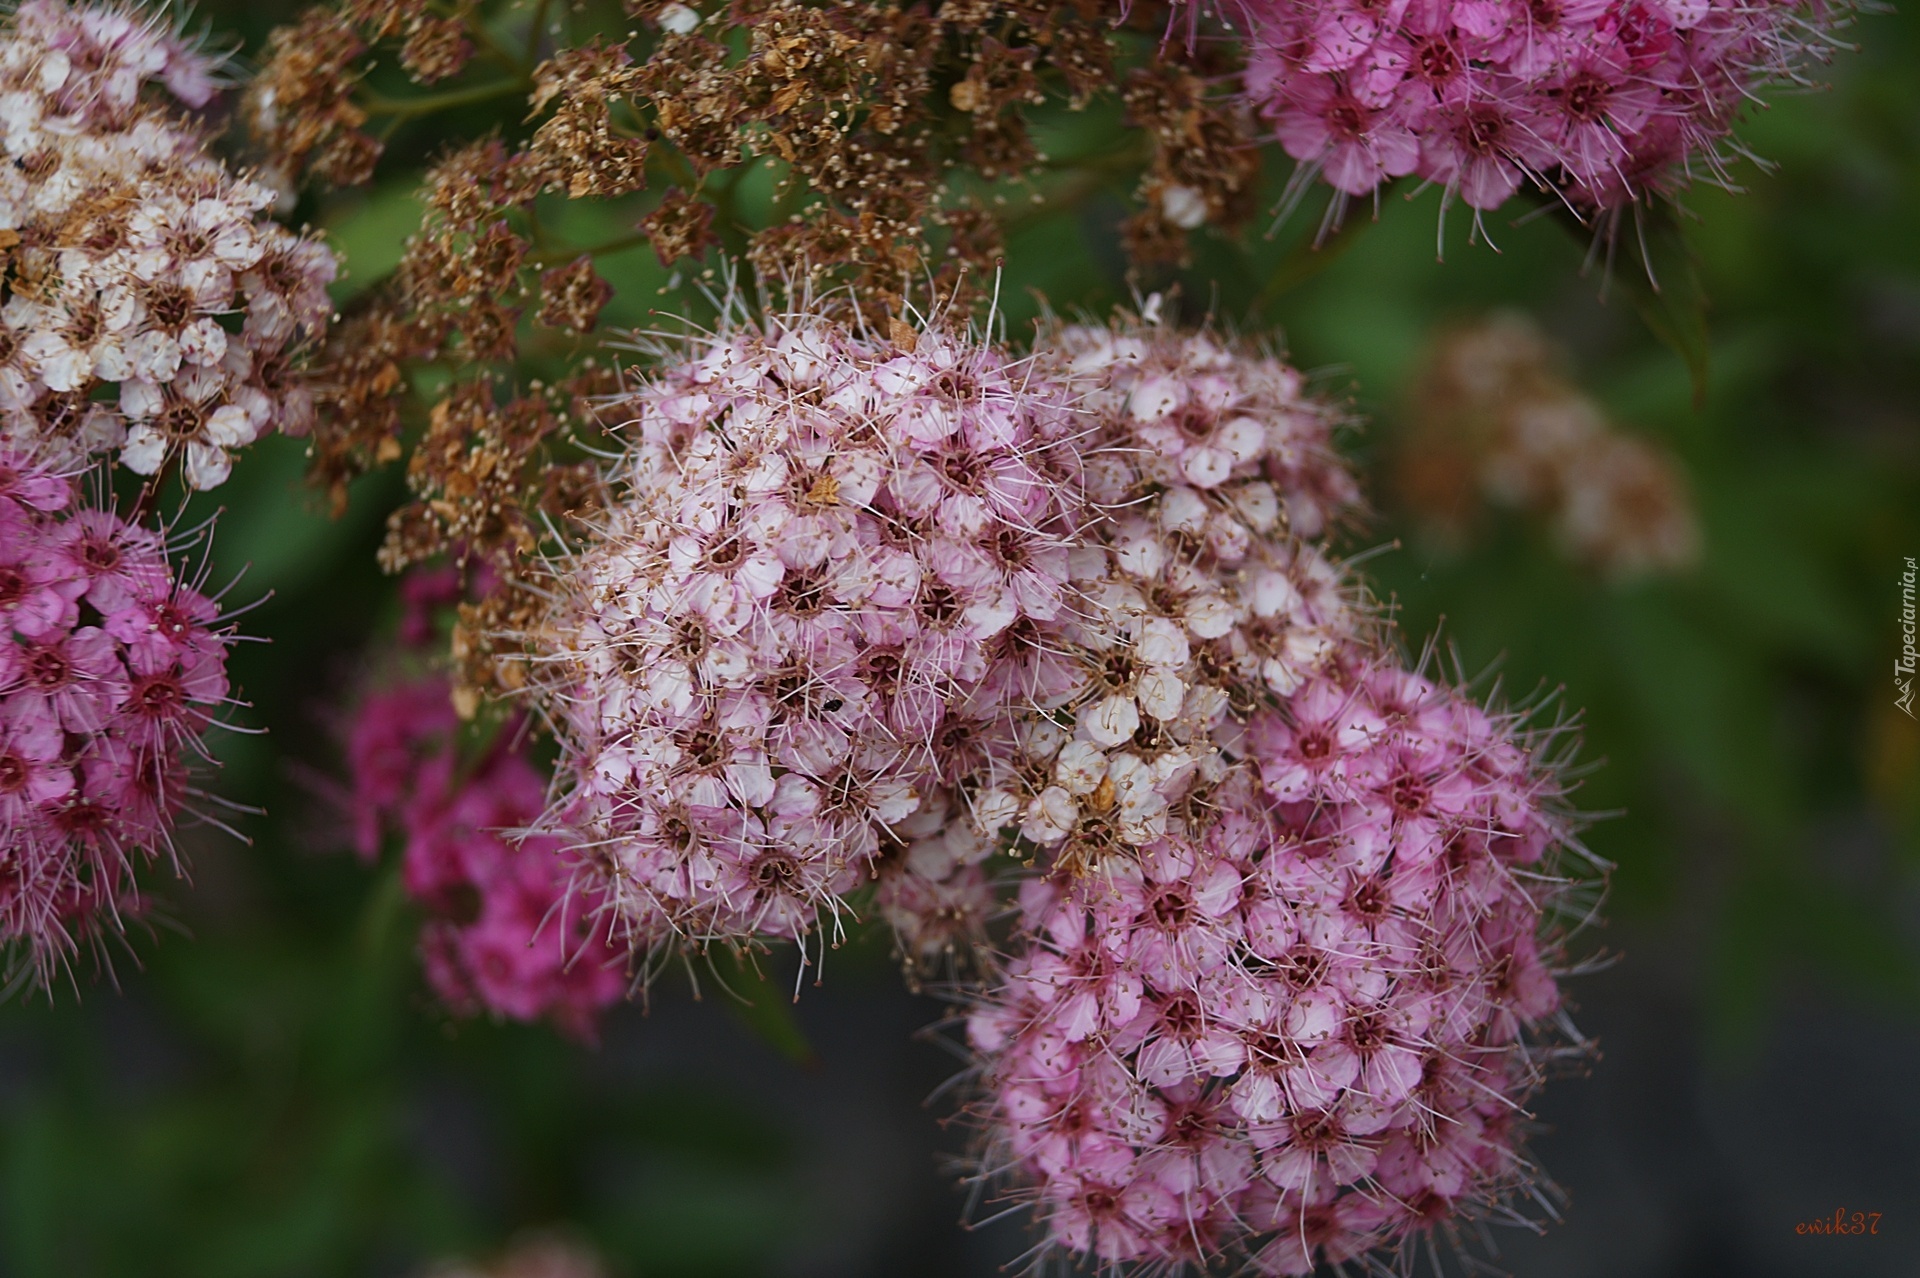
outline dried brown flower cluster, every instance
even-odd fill
[[[1114,14],[1093,0],[898,6],[874,0],[741,0],[710,14],[685,4],[632,3],[623,11],[576,7],[552,22],[544,2],[521,24],[515,7],[447,11],[418,0],[350,0],[312,10],[273,37],[268,61],[248,91],[245,115],[268,170],[295,184],[353,185],[372,177],[387,136],[425,115],[527,106],[523,120],[499,113],[486,135],[444,154],[425,175],[425,220],[395,271],[351,305],[331,347],[311,466],[339,507],[355,475],[406,456],[414,501],[394,516],[382,561],[391,570],[443,555],[490,566],[505,585],[476,634],[514,630],[516,561],[590,499],[584,472],[566,466],[576,436],[598,437],[592,395],[613,368],[599,316],[614,290],[595,263],[601,255],[649,243],[665,267],[720,248],[767,280],[849,304],[880,325],[900,317],[908,292],[968,302],[982,291],[1003,248],[994,183],[1029,182],[1044,165],[1027,113],[1052,98],[1075,108],[1116,87]],[[1181,261],[1188,229],[1236,223],[1247,211],[1256,164],[1243,120],[1215,102],[1203,56],[1169,47],[1123,85],[1128,121],[1146,130],[1146,146],[1120,158],[1146,169],[1139,192],[1148,204],[1127,238],[1140,261]],[[633,232],[604,243],[559,245],[551,228],[556,199],[608,201]],[[489,654],[467,645],[464,701],[515,681]],[[1165,23],[1165,7],[1141,4],[1131,16],[1148,51]],[[1061,190],[1076,199],[1112,181],[1114,165],[1106,159]],[[746,181],[759,165],[775,172],[772,195]],[[525,36],[518,53],[501,43],[519,24]],[[375,69],[397,44],[399,71]],[[413,86],[459,78],[432,94],[407,88]]]
[[[1455,543],[1467,537],[1482,500],[1548,516],[1564,552],[1574,561],[1614,577],[1683,569],[1696,562],[1701,549],[1698,526],[1679,462],[1649,441],[1616,430],[1600,407],[1561,374],[1562,354],[1529,318],[1510,311],[1449,331],[1436,341],[1412,396],[1411,430],[1398,459],[1396,482],[1402,499],[1438,540]]]
[[[1242,102],[1217,93],[1205,67],[1190,67],[1163,59],[1130,73],[1124,93],[1129,123],[1143,129],[1152,153],[1136,194],[1143,208],[1127,222],[1123,233],[1128,254],[1135,262],[1188,264],[1190,232],[1204,225],[1237,227],[1254,212],[1260,160],[1252,138],[1252,122]]]

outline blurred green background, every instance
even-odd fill
[[[1407,415],[1408,381],[1437,326],[1502,307],[1524,308],[1570,350],[1577,379],[1625,430],[1660,441],[1683,461],[1705,540],[1693,570],[1614,585],[1568,563],[1534,520],[1496,517],[1463,553],[1432,554],[1376,481],[1378,516],[1348,549],[1404,544],[1369,561],[1414,644],[1440,627],[1470,672],[1497,662],[1508,689],[1558,688],[1586,716],[1584,809],[1614,812],[1588,838],[1618,869],[1603,947],[1622,961],[1572,986],[1579,1019],[1602,1043],[1592,1079],[1559,1081],[1544,1099],[1540,1161],[1572,1191],[1568,1224],[1507,1254],[1517,1275],[1911,1274],[1920,1233],[1920,726],[1893,709],[1899,570],[1920,548],[1920,20],[1878,12],[1857,24],[1824,92],[1781,96],[1743,134],[1778,170],[1739,169],[1747,191],[1688,194],[1711,335],[1705,393],[1696,399],[1685,361],[1649,334],[1626,293],[1579,272],[1586,247],[1551,220],[1488,219],[1499,250],[1468,242],[1458,215],[1435,262],[1436,193],[1399,197],[1318,256],[1303,251],[1311,208],[1268,239],[1206,240],[1180,283],[1186,311],[1282,333],[1293,358],[1369,422],[1352,442],[1372,482]],[[942,1158],[964,1144],[924,1102],[953,1062],[914,1034],[942,1011],[901,991],[882,940],[850,946],[797,1008],[814,1057],[800,1063],[669,976],[648,1008],[621,1008],[595,1050],[535,1028],[450,1021],[430,1003],[412,956],[413,921],[392,882],[332,849],[330,814],[299,774],[332,765],[330,734],[368,643],[395,609],[372,557],[398,478],[365,479],[339,522],[301,482],[302,446],[276,437],[254,448],[219,494],[218,576],[246,571],[235,598],[263,597],[233,667],[263,736],[226,735],[221,793],[266,811],[241,823],[253,844],[191,833],[192,883],[162,886],[164,910],[105,984],[0,1007],[0,1275],[392,1275],[448,1254],[487,1254],[524,1229],[559,1225],[593,1242],[616,1275],[986,1275],[1024,1249],[1017,1223],[966,1233]],[[1130,294],[1114,231],[1128,210],[1119,187],[1024,216],[1010,242],[1004,299],[1014,335],[1048,301],[1098,310]],[[403,183],[317,206],[359,281],[390,267],[419,213]],[[609,262],[623,321],[641,323],[665,279],[645,248]],[[288,6],[222,0],[199,14],[253,51]],[[1840,1207],[1885,1213],[1873,1239],[1801,1239],[1791,1226]],[[1055,155],[1103,146],[1117,128],[1111,106],[1052,123]],[[438,140],[424,133],[396,144],[426,155]]]

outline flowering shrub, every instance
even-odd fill
[[[337,514],[380,504],[400,652],[362,662],[339,790],[353,847],[387,876],[353,962],[375,963],[389,919],[407,917],[424,986],[453,1015],[547,1023],[582,1041],[673,962],[720,985],[789,958],[817,977],[826,949],[882,924],[908,977],[961,1007],[978,1188],[1032,1210],[1040,1261],[1134,1276],[1397,1266],[1537,1197],[1523,1110],[1554,1064],[1583,1050],[1559,988],[1602,870],[1575,838],[1565,735],[1406,658],[1395,592],[1375,590],[1356,539],[1374,526],[1340,402],[1283,356],[1260,316],[1326,262],[1323,236],[1267,251],[1238,232],[1326,180],[1325,230],[1358,198],[1410,175],[1483,212],[1528,187],[1602,232],[1698,173],[1723,182],[1740,104],[1800,70],[1848,10],[1813,3],[1631,0],[1164,3],[967,3],[342,0],[307,9],[271,35],[246,85],[153,11],[27,0],[0,23],[0,489],[0,938],[40,981],[147,905],[140,873],[175,856],[236,636],[174,531],[265,434],[307,437],[302,466]],[[1455,441],[1460,483],[1551,516],[1569,554],[1612,574],[1691,561],[1700,546],[1678,471],[1551,375],[1535,335],[1442,340],[1415,414]],[[252,555],[293,581],[324,551],[247,476],[230,489]],[[1672,345],[1706,351],[1692,274],[1652,275],[1684,241],[1664,211],[1638,302]],[[327,1035],[353,1093],[378,984],[326,980],[356,992]],[[339,628],[370,631],[363,587],[345,573],[307,579]],[[1417,333],[1351,312],[1368,349],[1418,350]],[[523,1268],[590,1263],[534,1248]],[[1204,323],[1175,315],[1215,288]]]

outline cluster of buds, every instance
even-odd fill
[[[1400,496],[1440,543],[1461,541],[1466,535],[1479,499],[1547,516],[1566,556],[1613,579],[1686,569],[1700,557],[1700,533],[1680,463],[1655,444],[1614,428],[1600,407],[1560,372],[1564,357],[1528,317],[1506,312],[1450,331],[1435,342],[1411,399],[1412,421],[1396,467]]]
[[[45,982],[84,943],[120,928],[123,915],[140,907],[133,871],[159,860],[174,864],[172,832],[184,802],[192,796],[188,765],[206,756],[202,738],[229,697],[225,663],[232,638],[214,601],[181,581],[169,564],[163,538],[103,508],[81,505],[70,477],[11,446],[0,445],[0,897],[0,940],[23,964],[21,970]]]
[[[1613,210],[1654,195],[1668,195],[1697,170],[1725,182],[1725,145],[1739,113],[1767,83],[1800,80],[1806,62],[1822,59],[1831,47],[1827,32],[1848,9],[1814,0],[1341,0],[1247,0],[1230,8],[1245,23],[1248,48],[1245,94],[1287,152],[1345,196],[1366,195],[1387,180],[1409,174],[1441,186],[1476,210],[1496,209],[1525,182],[1555,191],[1578,211]]]
[[[63,0],[28,0],[7,15],[0,33],[0,143],[9,162],[0,166],[0,263],[5,269],[8,300],[0,312],[0,435],[70,463],[117,448],[121,465],[147,476],[177,464],[188,486],[205,490],[226,480],[233,451],[272,429],[301,434],[313,423],[313,400],[295,369],[301,349],[328,324],[335,263],[328,249],[265,218],[276,192],[230,172],[207,149],[207,135],[179,109],[206,107],[217,87],[218,62],[163,25],[159,16],[117,5],[71,7]]]

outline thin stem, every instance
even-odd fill
[[[646,233],[634,232],[591,246],[555,249],[530,255],[528,262],[535,267],[556,265],[572,262],[582,255],[597,257],[619,252],[649,242]]]
[[[550,0],[537,0],[528,29],[526,46],[521,64],[526,75],[531,75],[539,60],[538,56],[543,36],[543,29],[549,7]]]
[[[1253,303],[1254,312],[1262,313],[1279,298],[1318,274],[1339,259],[1376,219],[1367,217],[1350,217],[1327,236],[1309,235],[1287,252],[1276,265]]]
[[[362,94],[358,104],[371,115],[394,116],[409,119],[459,107],[524,93],[531,85],[526,78],[514,78],[431,95],[396,99],[373,93]]]

